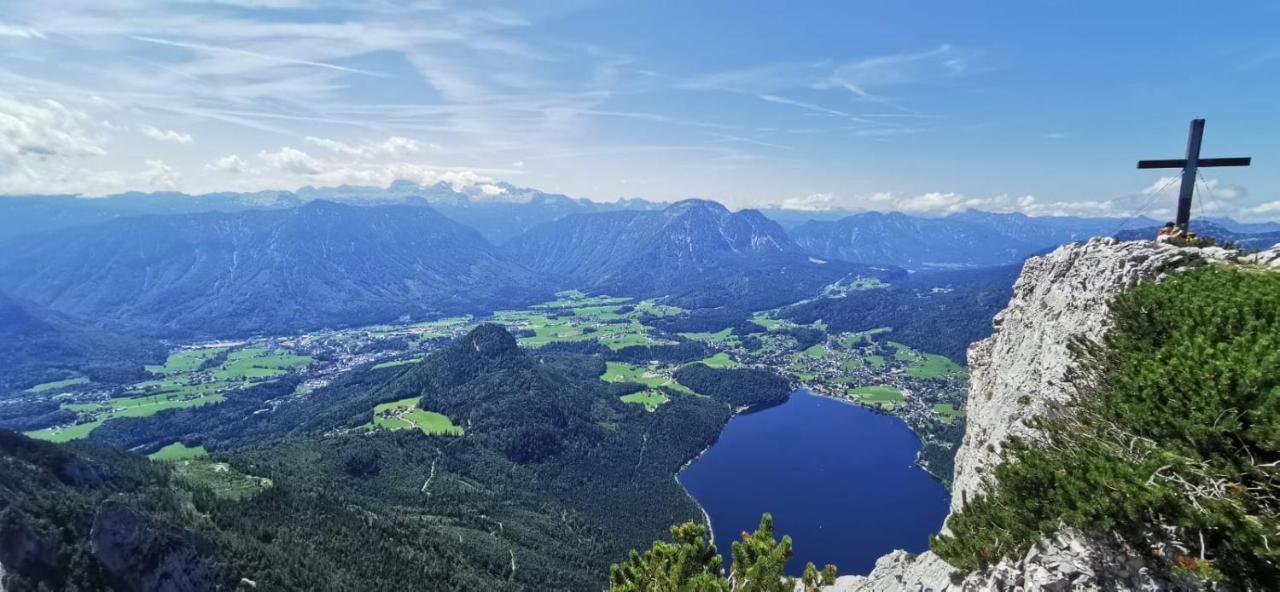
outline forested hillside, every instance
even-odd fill
[[[89,323],[0,293],[0,395],[9,390],[20,390],[39,384],[82,377],[105,383],[116,383],[144,376],[142,365],[163,360],[162,348],[157,344],[124,336],[116,332],[96,327]]]
[[[998,268],[915,274],[886,288],[854,291],[838,298],[821,298],[783,308],[778,315],[804,325],[821,320],[833,331],[864,331],[881,327],[892,328],[891,339],[920,350],[944,355],[961,364],[965,364],[965,352],[969,344],[991,334],[993,316],[1008,303],[1020,266],[1007,266]]]
[[[3,431],[0,455],[29,461],[1,464],[0,498],[8,505],[0,531],[37,555],[0,545],[0,562],[19,583],[95,589],[118,585],[118,578],[199,578],[196,585],[252,579],[259,587],[318,590],[385,589],[413,580],[423,589],[552,589],[597,590],[605,585],[608,565],[663,534],[669,525],[701,516],[671,475],[713,441],[737,404],[770,404],[789,396],[787,381],[758,370],[721,370],[695,383],[710,396],[666,388],[669,401],[654,412],[618,399],[637,385],[601,381],[606,366],[600,357],[552,353],[535,355],[519,348],[511,335],[496,325],[483,325],[417,364],[357,371],[305,397],[291,397],[294,381],[281,380],[230,393],[222,404],[163,411],[149,417],[116,419],[93,432],[90,440],[149,453],[174,440],[210,451],[212,458],[156,464],[127,453],[76,445],[49,445]],[[461,435],[429,435],[419,430],[372,429],[374,406],[413,397],[417,408],[446,416],[461,428]],[[105,548],[95,538],[93,524],[107,521],[139,534]],[[218,480],[210,481],[209,466],[227,462]],[[753,401],[743,402],[735,393],[750,384]],[[228,495],[228,482],[240,484]]]
[[[770,308],[816,294],[822,287],[851,274],[890,277],[900,272],[894,269],[859,266],[813,258],[790,239],[780,226],[752,209],[732,213],[718,203],[701,200],[685,200],[653,213],[632,211],[572,216],[538,227],[504,245],[504,251],[515,260],[561,281],[567,286],[633,296],[674,296],[672,303],[689,308],[734,307],[743,310]]]
[[[477,232],[422,206],[359,207],[319,201],[291,209],[124,218],[86,227],[53,231],[12,240],[0,254],[0,287],[18,296],[68,314],[133,324],[153,334],[179,336],[260,333],[386,321],[405,316],[421,318],[449,313],[483,311],[545,299],[549,294],[538,276],[499,257]]]

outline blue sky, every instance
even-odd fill
[[[1280,5],[1269,2],[901,2],[394,2],[306,2],[291,0],[70,0],[15,3],[0,12],[0,193],[76,193],[99,195],[128,190],[255,190],[343,184],[385,185],[395,179],[450,183],[502,200],[498,181],[596,199],[710,197],[734,206],[840,207],[942,213],[970,207],[1041,214],[1166,215],[1176,187],[1156,171],[1135,171],[1135,159],[1180,157],[1189,118],[1207,117],[1206,155],[1255,157],[1253,168],[1205,170],[1204,212],[1280,219],[1280,31]]]

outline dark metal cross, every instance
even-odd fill
[[[1141,160],[1136,164],[1138,169],[1181,168],[1182,174],[1176,223],[1184,231],[1188,229],[1193,194],[1197,176],[1197,167],[1250,166],[1251,157],[1208,158],[1200,159],[1200,152],[1205,122],[1204,118],[1191,120],[1185,159]]]

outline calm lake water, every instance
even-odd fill
[[[773,513],[777,537],[787,533],[793,537],[794,555],[787,567],[788,574],[799,575],[806,562],[837,565],[841,575],[867,574],[878,557],[897,548],[917,553],[927,549],[929,536],[939,531],[948,510],[949,495],[937,481],[913,463],[921,443],[899,419],[798,390],[784,404],[733,418],[717,443],[677,477],[710,516],[717,548],[729,563],[731,543],[744,531],[754,531],[763,512]]]

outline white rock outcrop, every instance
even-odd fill
[[[1108,306],[1112,299],[1140,282],[1154,280],[1171,269],[1204,259],[1200,249],[1184,249],[1152,242],[1125,242],[1098,238],[1085,243],[1064,246],[1047,255],[1028,259],[1015,285],[1009,305],[994,318],[995,334],[972,345],[969,350],[970,385],[966,408],[966,435],[957,452],[951,508],[954,513],[982,489],[982,482],[1000,458],[1002,447],[1011,437],[1034,440],[1037,431],[1028,423],[1069,400],[1074,394],[1070,380],[1074,360],[1067,345],[1076,338],[1097,339],[1105,332]]]
[[[1174,270],[1202,264],[1236,262],[1280,268],[1280,245],[1256,255],[1240,257],[1236,252],[1217,248],[1182,248],[1145,241],[1123,242],[1108,238],[1095,238],[1086,243],[1066,245],[1047,255],[1028,259],[1016,284],[1009,305],[994,318],[995,334],[970,346],[968,354],[971,380],[966,410],[966,435],[957,452],[951,512],[955,513],[984,489],[984,481],[1001,459],[1002,446],[1013,437],[1032,442],[1039,436],[1031,420],[1058,411],[1058,406],[1075,395],[1070,379],[1075,363],[1067,345],[1076,338],[1098,339],[1107,329],[1107,309],[1112,299],[1140,282],[1157,281]],[[1175,589],[1174,584],[1152,576],[1140,557],[1110,541],[1093,540],[1072,532],[1065,532],[1040,542],[1017,561],[1008,560],[953,582],[953,568],[931,552],[915,555],[898,550],[880,558],[870,576],[842,576],[830,590],[842,592],[902,591],[921,592],[1068,590],[1150,591]]]

